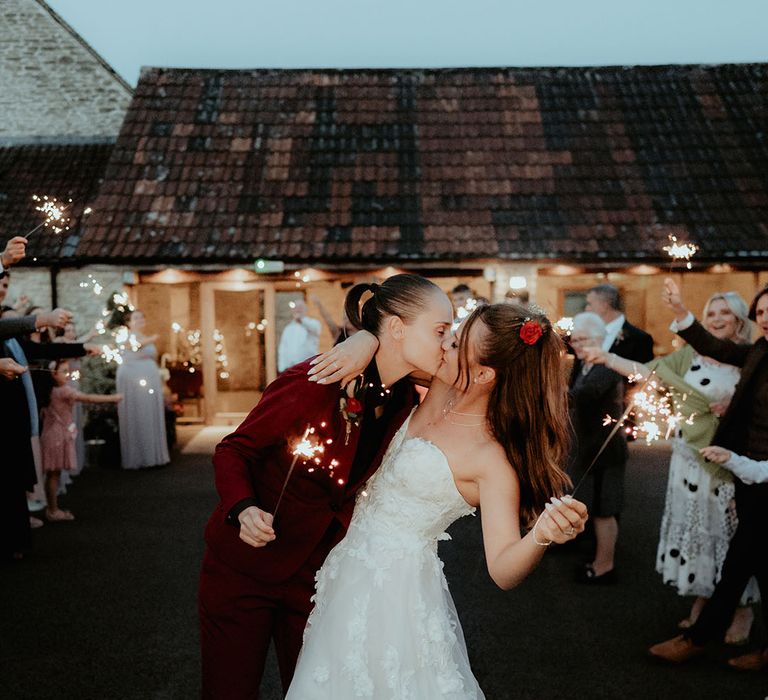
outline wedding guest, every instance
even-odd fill
[[[278,347],[278,371],[281,372],[317,354],[319,337],[321,328],[320,322],[307,316],[307,307],[303,298],[294,302],[291,309],[292,319],[283,330]]]
[[[530,295],[529,291],[524,289],[518,290],[511,289],[505,292],[504,303],[521,305],[526,308],[530,306]]]
[[[49,366],[51,373],[47,388],[41,400],[42,433],[41,431],[42,464],[45,477],[45,487],[47,506],[45,514],[49,522],[74,521],[74,516],[70,511],[61,509],[58,503],[59,485],[62,472],[76,469],[77,461],[75,450],[75,443],[78,431],[74,419],[74,407],[77,402],[98,403],[118,403],[123,397],[118,394],[109,395],[89,394],[78,391],[70,383],[70,368],[67,360],[55,360]]]
[[[768,285],[757,293],[749,307],[749,318],[757,323],[762,335],[754,344],[748,345],[718,338],[706,331],[687,309],[677,286],[671,279],[666,279],[662,300],[676,314],[672,329],[704,356],[742,368],[741,376],[732,399],[722,418],[712,441],[716,445],[752,460],[761,461],[768,459]],[[648,651],[653,657],[679,664],[703,653],[706,642],[721,639],[731,620],[749,579],[756,576],[763,602],[768,594],[768,559],[765,555],[765,514],[768,501],[768,483],[749,483],[741,479],[735,479],[736,507],[739,521],[724,561],[721,578],[695,623],[681,635],[653,646]],[[729,664],[737,669],[756,670],[768,667],[768,654],[758,651],[730,660]],[[763,605],[763,614],[768,627],[768,605]]]
[[[680,422],[677,435],[673,439],[667,490],[655,567],[665,583],[675,586],[680,596],[696,596],[689,615],[678,624],[684,630],[694,624],[705,602],[711,595],[720,576],[725,555],[737,524],[732,473],[704,461],[697,451],[710,443],[718,424],[718,416],[725,411],[739,379],[739,369],[733,366],[719,363],[696,352],[692,346],[686,345],[677,351],[646,364],[637,363],[599,349],[589,351],[588,361],[605,365],[626,377],[635,376],[644,381],[652,370],[670,392],[674,411],[685,417],[695,416],[694,420]],[[736,292],[713,294],[705,304],[702,317],[704,328],[718,338],[743,344],[749,343],[751,330],[746,303]],[[752,579],[746,590],[725,637],[726,643],[741,644],[747,641],[753,616],[750,604],[760,599],[756,584]]]
[[[118,405],[118,418],[122,469],[137,469],[162,466],[170,462],[165,421],[165,405],[159,368],[157,364],[156,335],[145,335],[146,319],[144,313],[138,309],[126,313],[125,321],[129,334],[136,344],[135,350],[130,341],[122,349],[122,362],[117,369],[116,380],[117,391],[124,398]]]
[[[570,413],[575,440],[569,471],[580,498],[586,505],[593,518],[596,543],[596,550],[593,560],[577,572],[577,581],[588,584],[614,583],[616,579],[615,552],[619,532],[618,517],[623,509],[625,468],[628,454],[626,442],[620,430],[616,432],[600,454],[600,449],[614,426],[603,424],[606,415],[617,421],[623,413],[623,380],[620,375],[604,366],[595,364],[586,360],[587,350],[601,347],[606,337],[606,325],[596,313],[585,312],[574,316],[570,341],[576,356],[571,376],[569,392]]]
[[[595,313],[602,319],[606,326],[606,334],[601,347],[605,350],[614,353],[622,357],[644,363],[653,359],[653,338],[646,332],[629,323],[622,310],[622,300],[619,291],[615,286],[608,284],[601,284],[591,288],[588,292],[586,298],[586,311]]]
[[[0,559],[20,559],[31,544],[29,512],[27,502],[27,492],[33,489],[37,480],[31,436],[39,434],[39,415],[30,372],[23,372],[18,380],[0,382],[0,424],[4,429],[4,488],[0,490]],[[98,354],[98,347],[80,344],[38,344],[22,339],[13,338],[0,343],[0,357],[10,358],[25,368],[29,364],[28,359],[53,359],[82,356],[89,352]],[[41,325],[63,325],[72,316],[68,312],[58,309],[48,315],[42,314],[38,319]],[[0,287],[0,304],[6,294]]]
[[[465,308],[469,300],[473,298],[474,294],[469,286],[465,284],[459,284],[454,286],[450,294],[455,316],[459,308]]]
[[[341,324],[337,324],[333,316],[316,295],[311,295],[310,300],[317,308],[330,333],[331,337],[334,338],[334,346],[348,338],[358,330],[350,323],[346,314],[342,310],[341,317]]]

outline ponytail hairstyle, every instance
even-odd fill
[[[402,319],[404,323],[410,324],[424,307],[426,301],[431,294],[443,292],[438,286],[426,278],[412,274],[403,273],[387,278],[382,284],[366,283],[357,284],[350,289],[345,299],[345,312],[350,322],[356,329],[368,331],[378,337],[384,320],[386,316],[396,316]],[[361,305],[361,298],[367,291],[372,295]]]
[[[567,461],[570,438],[566,375],[561,364],[565,347],[546,315],[518,305],[505,303],[479,307],[465,319],[459,346],[459,386],[465,391],[469,385],[469,341],[471,328],[478,324],[485,327],[474,355],[477,363],[494,369],[496,378],[488,400],[487,421],[491,433],[504,450],[508,460],[518,475],[521,495],[520,512],[522,522],[529,528],[552,496],[562,496],[572,483],[562,467]]]

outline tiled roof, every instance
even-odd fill
[[[104,142],[72,144],[35,144],[8,146],[0,145],[0,243],[15,235],[24,235],[36,227],[43,219],[32,199],[33,195],[54,197],[61,202],[73,200],[65,213],[70,228],[57,235],[51,229],[43,228],[30,235],[27,262],[50,262],[73,255],[80,238],[82,212],[95,197],[114,144]]]
[[[245,262],[260,256],[304,263],[488,258],[585,260],[662,259],[669,232],[701,245],[699,259],[768,258],[768,64],[739,65],[528,69],[342,70],[273,70],[233,71],[146,69],[142,74],[107,171],[105,182],[77,252],[84,257],[140,261]]]

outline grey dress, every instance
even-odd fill
[[[143,345],[138,351],[126,351],[123,355],[123,363],[118,367],[116,379],[117,392],[123,394],[123,399],[118,405],[119,429],[123,469],[136,469],[167,464],[170,460],[166,438],[164,401],[159,370],[155,360],[157,352],[154,344]]]

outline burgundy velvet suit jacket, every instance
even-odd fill
[[[340,410],[340,384],[320,385],[308,381],[307,372],[310,366],[308,360],[287,370],[267,387],[260,401],[240,426],[217,446],[213,459],[216,486],[220,500],[208,522],[205,533],[206,543],[216,556],[234,569],[265,583],[278,583],[290,577],[303,565],[325,534],[334,519],[338,520],[344,533],[350,522],[357,492],[378,467],[389,443],[415,404],[415,391],[394,392],[390,401],[395,402],[383,441],[366,471],[355,483],[347,482],[360,436],[360,427],[353,425],[345,445],[346,423]],[[227,522],[228,512],[243,499],[254,498],[262,510],[273,512],[293,457],[291,452],[309,423],[316,429],[314,438],[325,443],[325,452],[319,456],[326,468],[334,459],[338,464],[331,479],[327,470],[299,460],[289,481],[274,524],[277,538],[262,548],[254,548],[239,539],[239,527]]]

